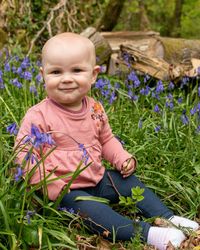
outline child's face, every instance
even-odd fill
[[[84,96],[86,96],[92,85],[95,81],[99,71],[99,66],[95,66],[94,52],[91,46],[87,46],[87,41],[81,41],[74,39],[69,43],[69,38],[66,42],[65,39],[58,40],[58,41],[54,43],[47,45],[43,54],[43,67],[41,70],[44,80],[48,97],[64,107],[69,109],[76,110],[80,109],[82,106],[82,100]]]

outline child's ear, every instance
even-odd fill
[[[95,65],[93,69],[93,73],[92,84],[95,82],[100,71],[100,66],[99,65]]]

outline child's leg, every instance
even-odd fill
[[[81,190],[71,190],[70,193],[65,195],[61,203],[61,207],[72,208],[75,210],[75,213],[80,213],[81,217],[85,218],[84,222],[93,232],[98,233],[105,236],[112,241],[113,237],[113,230],[116,235],[116,240],[130,240],[131,237],[134,237],[137,232],[143,236],[143,240],[147,242],[147,237],[150,226],[148,223],[142,222],[135,222],[135,223],[131,220],[121,215],[113,210],[109,205],[99,202],[86,200],[82,201],[75,201],[76,196],[85,196],[94,195],[93,192],[88,193],[83,189]],[[109,231],[108,237],[102,233],[108,231]],[[87,188],[87,191],[93,190],[93,188]]]
[[[119,193],[123,196],[131,196],[131,191],[132,187],[134,187],[138,186],[144,189],[144,194],[143,192],[144,199],[137,204],[137,205],[139,209],[146,218],[148,218],[156,216],[160,216],[165,218],[169,218],[173,216],[173,212],[165,206],[161,200],[149,189],[134,175],[124,178],[122,176],[119,172],[111,170],[107,170],[105,174],[103,179],[101,182],[102,187],[101,188],[101,197],[108,198],[112,203],[116,203],[119,201],[117,191],[116,193],[115,188],[117,189]],[[111,180],[112,178],[113,184],[112,185],[110,178]],[[114,189],[113,185],[114,183],[115,187]]]

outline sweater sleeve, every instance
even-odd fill
[[[108,120],[107,116],[105,113],[104,117],[102,129],[100,135],[100,140],[102,147],[102,157],[106,160],[110,162],[116,169],[120,171],[123,163],[128,159],[132,157],[132,155],[125,150],[122,145],[119,141],[113,134],[110,126]]]
[[[24,168],[23,170],[24,178],[34,167],[33,175],[32,173],[29,181],[32,185],[40,183],[44,178],[44,176],[50,175],[47,181],[58,177],[55,173],[51,173],[45,169],[45,164],[46,158],[43,163],[36,163],[41,161],[43,156],[45,159],[45,155],[51,147],[42,147],[42,155],[37,147],[33,147],[31,143],[25,143],[26,138],[31,136],[31,127],[33,123],[39,129],[42,134],[48,132],[43,116],[39,111],[33,110],[29,110],[26,114],[21,123],[21,125],[15,141],[15,149],[17,153],[16,159],[16,163],[20,165]],[[48,196],[50,200],[56,200],[56,199],[63,188],[66,184],[62,179],[58,179],[49,183],[47,186]],[[32,154],[28,157],[29,152],[31,148],[33,148]],[[43,168],[44,165],[44,170]]]

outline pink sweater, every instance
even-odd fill
[[[91,162],[93,163],[88,167],[75,179],[69,189],[75,189],[96,186],[97,184],[102,178],[104,174],[105,168],[102,164],[102,159],[108,160],[120,172],[123,162],[133,156],[124,150],[121,144],[114,136],[109,125],[106,114],[101,104],[90,97],[86,97],[83,102],[83,108],[77,112],[72,112],[64,109],[52,100],[48,98],[45,99],[38,104],[30,108],[23,119],[21,125],[16,141],[16,144],[26,136],[31,134],[31,125],[33,124],[39,128],[41,132],[51,132],[52,137],[56,144],[56,148],[45,160],[45,176],[49,175],[52,171],[56,171],[50,176],[50,180],[59,176],[74,172],[83,157],[83,152],[78,145],[78,143],[84,144],[84,146],[89,156],[88,163]],[[47,186],[49,200],[56,200],[64,186],[68,183],[70,177],[55,180]],[[43,178],[44,175],[42,166],[38,166],[31,178],[31,184],[39,183]],[[26,152],[18,153],[17,162],[21,163],[26,153]],[[43,149],[44,154],[49,150],[49,146],[45,146]],[[29,170],[25,169],[25,173],[32,168],[29,165]],[[40,158],[39,152],[36,157]]]

